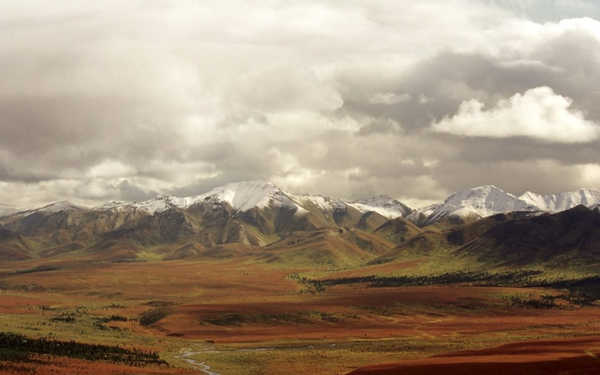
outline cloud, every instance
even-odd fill
[[[434,131],[472,137],[505,138],[523,136],[550,142],[567,143],[582,143],[594,141],[600,136],[600,128],[596,123],[586,120],[582,112],[571,109],[572,99],[556,94],[550,87],[539,87],[525,91],[522,95],[518,93],[508,99],[502,99],[492,108],[486,110],[483,103],[475,99],[463,102],[454,116],[445,118],[431,125]]]
[[[518,14],[532,18],[541,21],[557,21],[561,19],[581,17],[586,16],[600,18],[600,6],[596,0],[491,0],[492,3],[510,10]]]
[[[579,143],[587,123],[600,123],[600,23],[593,18],[594,1],[555,1],[545,10],[546,1],[448,1],[404,2],[386,0],[330,2],[193,1],[106,1],[92,5],[68,0],[49,6],[42,0],[5,0],[0,13],[0,202],[22,207],[65,199],[93,205],[109,199],[144,199],[154,194],[197,194],[222,183],[257,178],[274,180],[292,190],[351,197],[382,193],[417,201],[441,200],[447,193],[475,182],[496,183],[493,170],[518,163],[523,185],[542,191],[553,178],[555,188],[571,186],[550,168],[543,169],[544,178],[530,173],[543,160],[551,160],[576,177],[586,172],[580,167],[600,161],[600,142]],[[571,143],[552,140],[528,135],[515,138],[463,137],[429,130],[431,125],[455,118],[462,103],[475,100],[481,117],[501,111],[518,115],[511,102],[517,92],[542,110],[552,107],[578,132],[565,132]],[[529,98],[528,89],[548,86],[557,93],[546,98],[551,104]],[[509,102],[510,110],[497,107],[501,101]],[[453,170],[456,181],[442,171]]]
[[[113,177],[119,177],[128,176],[135,173],[135,170],[119,161],[109,160],[105,160],[99,164],[92,167],[88,172],[88,176],[92,178]]]
[[[391,92],[387,92],[385,93],[377,93],[369,98],[370,103],[375,104],[384,104],[391,105],[411,100],[411,94],[398,94]]]

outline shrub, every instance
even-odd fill
[[[170,312],[168,308],[162,307],[158,307],[160,308],[156,308],[144,311],[140,316],[139,319],[140,324],[144,326],[148,326],[155,323],[169,315]]]

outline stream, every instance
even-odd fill
[[[195,355],[203,353],[201,352],[195,352],[187,350],[184,350],[180,357],[182,359],[188,363],[193,367],[200,370],[201,371],[205,374],[208,375],[220,375],[219,373],[212,371],[211,370],[210,366],[206,365],[204,362],[200,362],[189,357],[191,357]]]

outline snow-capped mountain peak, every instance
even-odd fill
[[[437,221],[445,217],[450,216],[469,217],[467,216],[483,217],[490,216],[499,213],[527,210],[536,210],[531,205],[512,194],[506,192],[494,185],[484,185],[460,191],[451,195],[439,206],[434,209],[427,219],[429,223]]]
[[[600,190],[588,189],[580,189],[576,191],[542,195],[528,191],[518,197],[505,191],[495,185],[485,185],[459,191],[449,196],[444,202],[415,210],[411,209],[398,200],[383,195],[361,200],[350,201],[319,195],[304,194],[300,195],[287,193],[269,181],[256,180],[231,183],[217,187],[207,192],[195,196],[179,197],[167,195],[161,195],[149,200],[128,202],[118,201],[108,202],[94,208],[94,210],[138,210],[152,215],[174,208],[185,209],[198,204],[229,205],[234,211],[247,211],[254,208],[263,209],[269,207],[286,207],[301,215],[313,210],[333,211],[352,207],[362,213],[375,212],[390,219],[398,217],[404,217],[420,225],[428,225],[449,216],[468,217],[485,217],[500,213],[516,211],[535,211],[558,212],[582,205],[592,208],[600,206]],[[34,209],[18,212],[14,215],[27,216],[37,212],[52,213],[85,209],[68,201],[59,201]]]
[[[242,211],[246,211],[253,208],[265,208],[271,205],[278,207],[301,208],[284,192],[271,182],[256,180],[258,181],[247,181],[232,183],[217,187],[205,193],[194,196],[183,197],[179,197],[167,195],[161,195],[149,200],[137,202],[121,202],[117,201],[102,205],[96,208],[101,210],[112,209],[120,210],[129,208],[141,210],[151,214],[159,213],[172,208],[186,209],[196,204],[207,203],[227,203],[235,210]]]
[[[543,195],[528,191],[521,195],[519,198],[524,201],[538,208],[543,211],[554,212],[562,211],[580,205],[591,206],[600,203],[600,190],[586,189],[582,188],[575,191],[569,192],[564,192],[553,194],[549,194]]]
[[[349,202],[347,203],[361,212],[370,212],[368,211],[376,212],[381,215],[390,219],[398,217],[404,217],[410,214],[413,210],[399,201],[388,196],[384,195],[380,195],[365,199]]]
[[[191,204],[197,203],[204,200],[216,200],[229,203],[234,210],[245,211],[254,208],[265,208],[271,205],[279,207],[288,207],[292,208],[297,206],[285,192],[271,182],[259,181],[247,181],[227,184],[223,186],[217,187],[208,192],[192,198]]]
[[[332,211],[338,209],[343,209],[346,207],[346,203],[342,200],[321,195],[303,194],[299,195],[293,194],[288,194],[288,196],[294,200],[298,205],[303,207],[312,205],[317,207],[322,210],[328,211]]]
[[[28,216],[38,212],[49,213],[55,213],[65,211],[81,210],[83,208],[65,200],[66,201],[60,201],[54,202],[38,208],[19,212],[16,214],[19,215]]]

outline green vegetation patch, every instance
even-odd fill
[[[499,273],[477,272],[454,272],[437,275],[427,276],[392,276],[388,277],[371,275],[372,276],[366,276],[317,280],[296,276],[296,280],[303,284],[311,284],[315,290],[322,290],[327,286],[344,285],[362,283],[366,283],[371,287],[423,286],[434,285],[442,285],[462,283],[469,283],[484,286],[529,286],[534,283],[532,277],[542,274],[542,271],[520,271]]]
[[[0,360],[17,361],[21,361],[30,354],[44,354],[74,358],[95,361],[99,360],[111,362],[123,363],[134,366],[159,365],[166,365],[167,363],[159,358],[158,353],[133,349],[127,349],[117,346],[113,346],[93,344],[86,344],[73,341],[61,341],[43,338],[35,339],[12,333],[0,332]]]

